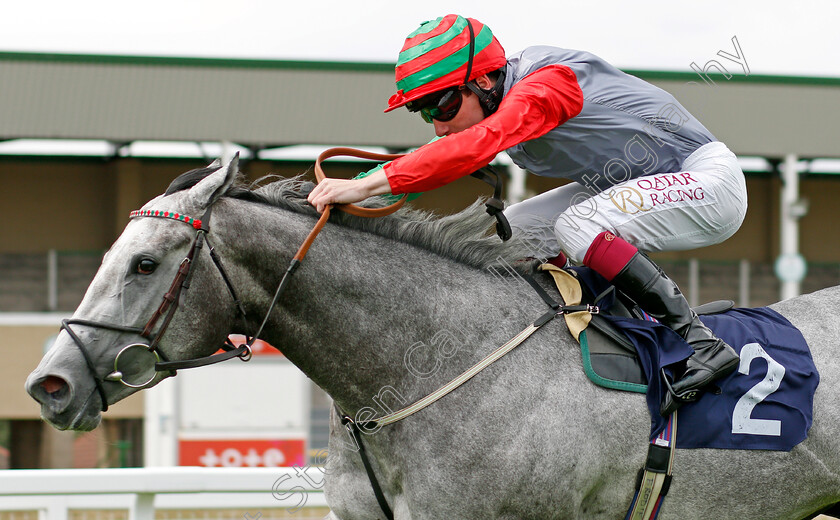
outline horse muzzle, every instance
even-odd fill
[[[100,406],[100,398],[94,387],[83,389],[72,383],[70,378],[54,373],[45,373],[37,369],[28,376],[25,385],[26,391],[41,405],[41,417],[54,427],[60,430],[68,430],[88,431],[94,429],[99,423],[101,419]],[[76,397],[87,393],[87,398],[79,402]]]

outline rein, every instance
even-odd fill
[[[261,334],[273,309],[289,282],[293,273],[297,270],[315,239],[328,221],[333,205],[327,205],[316,224],[310,232],[295,254],[277,289],[263,321],[254,338],[255,339]],[[344,147],[327,149],[317,157],[314,171],[318,182],[323,181],[326,177],[320,164],[327,158],[338,156],[348,156],[381,161],[392,160],[402,156],[401,154],[380,154]],[[363,217],[376,217],[388,215],[398,210],[406,201],[408,195],[404,195],[397,202],[381,208],[366,208],[351,204],[334,205],[340,210],[353,215]]]

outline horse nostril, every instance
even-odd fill
[[[27,379],[25,386],[30,396],[36,400],[42,407],[42,414],[46,411],[53,415],[63,413],[71,403],[73,399],[73,388],[68,380],[56,375],[41,376],[34,373]]]
[[[59,398],[61,391],[67,388],[67,382],[63,379],[59,377],[50,375],[38,384],[53,398]]]

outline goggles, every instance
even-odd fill
[[[412,112],[419,112],[424,121],[431,124],[435,119],[442,122],[449,121],[455,117],[461,108],[464,85],[451,88],[445,90],[406,104],[407,109]]]

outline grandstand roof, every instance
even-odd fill
[[[253,148],[307,144],[374,145],[402,149],[423,144],[431,135],[430,129],[406,111],[384,114],[385,103],[393,88],[393,63],[320,62],[29,53],[0,53],[0,139],[102,139],[122,144],[140,140],[171,141],[229,141]],[[710,75],[704,78],[695,72],[628,71],[669,91],[737,154],[778,157],[791,152],[803,157],[840,157],[836,138],[840,133],[840,78],[821,78],[749,75]]]

